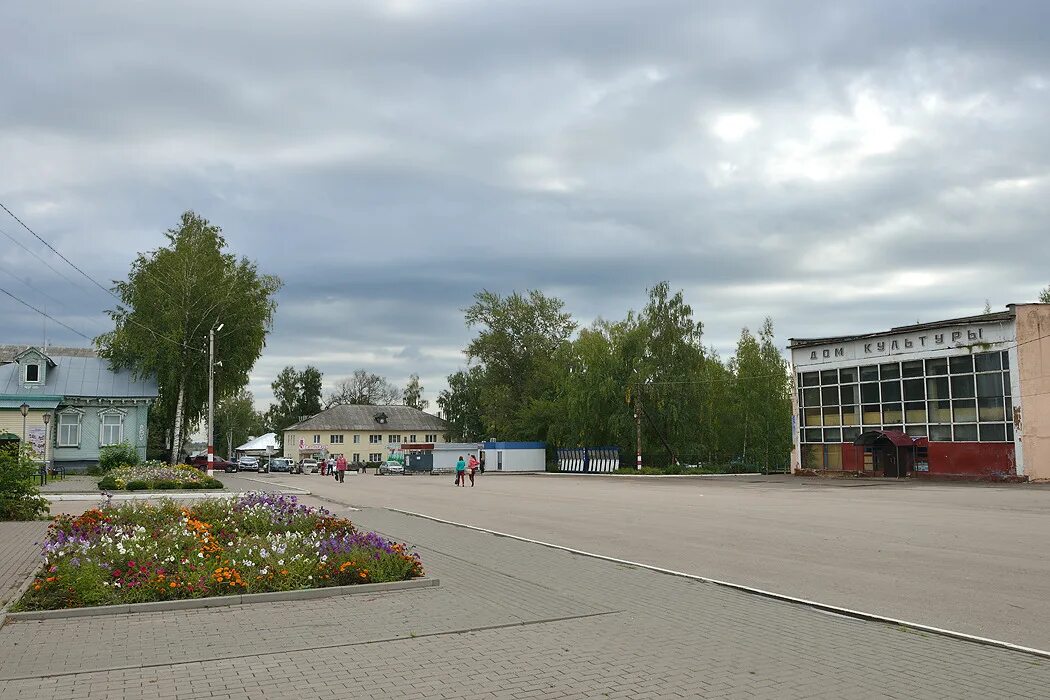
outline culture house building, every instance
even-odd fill
[[[795,380],[792,473],[845,472],[887,477],[924,476],[1014,480],[1050,480],[1050,304],[1009,304],[1007,311],[894,328],[884,331],[852,336],[790,340]]]

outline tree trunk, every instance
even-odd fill
[[[183,427],[183,419],[185,395],[185,376],[181,374],[179,382],[179,391],[177,400],[174,424],[174,434],[170,458],[170,465],[178,464],[178,460],[184,438]]]

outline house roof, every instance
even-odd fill
[[[448,429],[448,423],[441,418],[408,406],[398,405],[375,406],[369,405],[337,405],[289,427],[285,430],[330,430],[353,431],[393,431],[443,432]],[[387,417],[384,423],[378,422],[375,417],[382,413]]]
[[[276,433],[271,432],[252,439],[235,449],[237,451],[246,451],[265,450],[267,447],[276,448],[278,444]]]
[[[0,344],[0,365],[15,361],[17,356],[30,349],[35,349],[50,358],[54,356],[77,357],[97,357],[97,351],[93,348],[64,347],[58,346],[50,346],[45,349],[38,346],[19,344]]]
[[[895,327],[888,330],[854,335],[818,338],[790,338],[788,348],[797,348],[818,345],[841,343],[857,340],[936,329],[945,327],[981,323],[991,323],[1009,321],[1015,319],[1015,312],[1012,309],[1005,311],[917,324]]]
[[[107,359],[85,355],[71,356],[59,354],[56,348],[49,348],[47,355],[55,362],[55,366],[48,369],[44,386],[23,385],[20,380],[20,365],[13,363],[0,365],[0,397],[11,396],[29,397],[34,396],[48,397],[63,396],[117,398],[154,398],[158,396],[158,386],[155,378],[137,378],[130,369],[112,370]]]

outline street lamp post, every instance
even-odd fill
[[[48,451],[50,439],[49,434],[49,425],[51,416],[50,413],[45,412],[42,417],[45,425],[44,448],[44,462],[45,484],[46,482],[46,477],[49,465],[48,458]]]
[[[219,324],[217,327],[213,326],[209,333],[209,387],[208,410],[207,463],[207,475],[210,477],[214,475],[214,379],[214,351],[215,333],[222,330],[225,324]]]
[[[23,419],[22,440],[22,444],[24,447],[26,440],[26,421],[27,417],[30,407],[28,403],[22,403],[19,408]]]

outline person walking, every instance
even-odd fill
[[[337,480],[341,483],[345,482],[344,481],[345,472],[347,468],[347,462],[344,456],[341,453],[336,462],[336,472]]]
[[[456,479],[455,484],[459,486],[465,487],[465,482],[466,462],[461,454],[456,464]]]
[[[468,473],[471,487],[474,487],[475,483],[475,474],[478,468],[479,463],[475,456],[471,454],[467,465]]]
[[[326,475],[327,462],[326,459],[322,458],[319,464],[319,472],[322,477]]]

